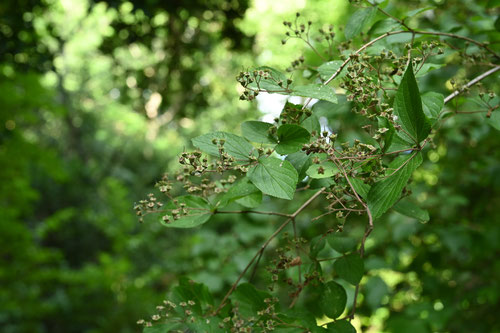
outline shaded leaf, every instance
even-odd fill
[[[413,72],[413,68],[411,62],[410,62],[397,91],[394,101],[394,113],[398,118],[398,122],[406,133],[400,132],[403,138],[414,141],[419,143],[426,138],[430,131],[431,126],[429,121],[423,112],[422,108],[422,104],[418,87]],[[405,138],[409,135],[412,138]]]
[[[394,126],[393,125],[387,118],[383,117],[377,117],[378,123],[378,127],[379,129],[386,128],[387,130],[386,132],[382,134],[384,138],[384,143],[383,147],[382,152],[386,152],[390,147],[392,144],[395,132]]]
[[[357,245],[358,241],[352,237],[346,236],[342,234],[338,233],[332,233],[327,236],[327,240],[330,247],[336,251],[340,253],[346,253],[351,251],[355,249]]]
[[[298,125],[292,124],[284,124],[279,127],[277,133],[279,141],[275,148],[276,152],[282,155],[293,153],[301,149],[304,144],[309,142],[310,137],[310,133],[304,128]]]
[[[345,320],[340,320],[335,322],[334,322],[327,325],[327,332],[334,333],[356,333],[356,330],[349,321]]]
[[[324,285],[324,289],[319,301],[320,303],[320,307],[325,314],[329,317],[333,319],[338,318],[344,311],[347,301],[347,297],[345,289],[339,284],[333,281],[330,281]]]
[[[415,204],[406,199],[404,199],[399,201],[396,205],[394,205],[393,209],[399,213],[409,217],[415,218],[423,222],[425,222],[429,221],[429,213],[425,210],[422,209]]]
[[[267,306],[264,300],[271,297],[271,295],[264,291],[258,290],[250,283],[243,283],[237,287],[231,296],[231,300],[234,304],[238,306],[239,312],[242,316],[249,318],[250,317],[254,317],[259,318],[257,312],[265,309]]]
[[[360,282],[362,277],[364,273],[364,266],[363,259],[357,254],[351,254],[338,259],[334,262],[334,269],[341,278],[354,285],[356,285]]]
[[[247,175],[254,185],[264,193],[276,197],[291,200],[294,195],[298,178],[298,174],[297,172],[290,162],[272,157],[261,157],[258,164],[250,169]]]
[[[286,160],[290,162],[298,172],[298,178],[299,180],[303,180],[305,178],[307,169],[308,169],[311,164],[312,163],[310,158],[306,153],[302,151],[300,151],[287,155]]]
[[[391,207],[399,198],[403,189],[414,171],[422,162],[422,155],[418,152],[404,156],[400,156],[393,161],[389,166],[388,171],[390,175],[384,179],[374,184],[369,191],[367,202],[372,215],[375,218],[379,217]]]

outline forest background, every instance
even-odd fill
[[[267,216],[219,216],[199,229],[169,230],[153,220],[139,225],[133,209],[134,203],[146,196],[165,171],[177,168],[177,154],[192,147],[190,139],[207,131],[224,130],[238,134],[242,121],[279,114],[286,97],[260,96],[253,104],[238,99],[242,91],[235,79],[239,71],[264,65],[284,70],[301,55],[310,63],[322,64],[315,53],[297,40],[281,45],[285,30],[282,21],[292,19],[298,11],[318,28],[330,24],[342,27],[356,9],[347,1],[333,0],[247,1],[205,0],[173,1],[7,0],[0,3],[0,322],[1,332],[141,332],[135,321],[149,316],[182,275],[205,284],[221,298],[277,222]],[[500,293],[499,239],[500,171],[499,120],[486,119],[482,112],[459,115],[448,121],[425,154],[424,166],[415,173],[412,188],[417,202],[429,212],[430,220],[422,222],[391,211],[382,218],[367,245],[372,253],[365,264],[374,274],[366,278],[363,302],[354,325],[369,332],[499,332],[497,316]],[[410,21],[414,25],[481,38],[499,49],[499,1],[428,1],[391,1],[386,9],[401,17],[417,8],[430,8]],[[444,69],[437,66],[419,81],[422,90],[451,94],[453,87],[450,80],[464,80],[480,73],[451,60]],[[355,131],[347,102],[325,117],[342,131]],[[489,89],[498,92],[498,75],[489,81]],[[278,210],[286,204],[268,202],[270,210]],[[466,105],[461,111],[476,111],[476,106]]]

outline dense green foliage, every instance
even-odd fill
[[[190,331],[194,332],[259,331],[298,332],[500,332],[496,314],[500,297],[498,253],[500,192],[498,71],[463,89],[473,79],[499,67],[499,1],[423,1],[416,3],[398,1],[354,2],[313,1],[297,6],[301,14],[293,17],[294,0],[285,6],[261,1],[48,1],[5,1],[0,4],[0,165],[0,227],[0,326],[3,332],[139,332]],[[265,115],[260,120],[255,99]]]

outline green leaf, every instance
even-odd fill
[[[366,8],[360,9],[353,13],[350,17],[345,27],[345,38],[348,40],[358,36],[362,31],[365,25],[369,23],[374,17],[376,13],[377,9],[375,7]]]
[[[257,194],[258,196],[260,193],[260,198],[262,198],[262,194],[260,190],[252,183],[248,177],[244,177],[235,184],[233,184],[229,190],[220,198],[218,206],[223,207],[232,201],[236,201],[245,197]]]
[[[328,324],[327,327],[327,332],[332,333],[356,333],[356,329],[354,328],[350,322],[344,319],[345,320],[341,320]]]
[[[364,183],[361,179],[355,178],[349,178],[350,181],[354,189],[358,194],[359,195],[364,198],[367,198],[370,188],[370,185]]]
[[[231,301],[238,306],[239,312],[242,316],[247,318],[252,317],[259,318],[257,312],[265,309],[267,306],[264,300],[271,297],[268,293],[257,289],[250,283],[243,283],[238,286],[231,296]]]
[[[299,180],[303,180],[305,178],[307,169],[308,169],[311,164],[312,163],[310,158],[305,152],[301,151],[287,155],[287,156],[285,160],[289,161],[294,167],[297,170],[298,174],[298,178]]]
[[[312,115],[308,117],[301,122],[301,126],[305,128],[308,132],[312,134],[313,132],[320,133],[321,129],[321,126],[318,118],[316,115]]]
[[[274,92],[282,94],[288,94],[286,91],[286,86],[287,78],[285,74],[271,67],[265,66],[256,68],[256,70],[261,70],[269,72],[269,76],[267,79],[263,78],[260,79],[258,87],[256,82],[249,84],[249,87],[255,89],[259,88],[262,90],[270,91],[271,93]],[[277,82],[281,81],[284,83],[282,87],[279,86]]]
[[[297,172],[290,162],[272,157],[261,157],[257,165],[249,170],[248,176],[254,185],[264,193],[276,197],[291,200],[294,195],[298,178],[298,174]]]
[[[382,151],[382,152],[386,152],[391,145],[393,141],[395,130],[393,125],[387,118],[383,117],[377,117],[378,123],[378,128],[380,129],[385,128],[389,129],[384,133],[382,134],[384,138],[384,145]]]
[[[436,64],[430,63],[426,63],[422,65],[422,66],[418,71],[416,74],[416,77],[422,77],[429,73],[430,71],[441,68],[446,65],[442,64]]]
[[[331,87],[320,84],[307,84],[309,85],[294,86],[290,95],[305,97],[315,98],[321,100],[327,101],[333,103],[337,103],[337,97],[333,88]]]
[[[324,236],[323,238],[323,235],[319,235],[312,239],[310,243],[310,256],[315,258],[321,250],[323,250],[326,244],[326,240]]]
[[[338,259],[334,262],[334,269],[341,278],[354,285],[356,285],[360,282],[362,277],[364,273],[364,268],[363,259],[357,254],[351,254]]]
[[[413,72],[413,68],[411,62],[410,62],[397,91],[394,102],[394,112],[398,119],[398,123],[401,124],[402,129],[409,134],[402,133],[403,138],[410,135],[412,140],[419,143],[427,137],[430,131],[431,126],[429,121],[423,112],[422,108],[422,104],[418,87]]]
[[[193,145],[202,151],[210,155],[215,156],[219,156],[219,152],[218,143],[214,144],[213,141],[214,139],[218,140],[222,139],[225,140],[224,147],[225,151],[230,155],[239,160],[248,161],[251,154],[255,155],[253,151],[254,148],[248,141],[241,137],[236,135],[224,132],[213,132],[196,137],[192,141]]]
[[[279,143],[275,148],[276,152],[282,155],[293,153],[301,149],[304,144],[309,142],[310,137],[310,133],[304,128],[298,125],[292,124],[286,124],[279,127],[277,132]]]
[[[197,314],[202,314],[206,310],[214,306],[214,301],[212,296],[207,286],[203,284],[195,282],[185,277],[181,277],[179,281],[179,285],[173,288],[171,296],[171,300],[176,303],[192,301],[196,303],[190,307]],[[177,309],[182,315],[184,311],[181,306],[177,308]]]
[[[329,317],[333,319],[338,318],[344,311],[347,301],[347,297],[345,289],[339,284],[333,281],[329,281],[329,282],[325,284],[323,292],[319,301],[320,303],[320,307],[325,314]]]
[[[198,226],[207,222],[210,218],[212,214],[211,210],[213,207],[203,198],[195,196],[188,195],[186,196],[181,196],[176,198],[178,205],[176,206],[172,201],[168,203],[165,207],[167,209],[177,209],[180,204],[185,204],[185,209],[187,209],[187,215],[180,215],[181,217],[175,221],[170,211],[165,215],[169,216],[170,223],[163,222],[163,219],[160,220],[162,225],[166,227],[173,228],[192,228]]]
[[[422,8],[421,8],[409,11],[404,15],[403,19],[410,18],[411,18],[420,14],[427,11],[432,10],[436,8],[435,6],[430,6]]]
[[[146,327],[143,329],[143,333],[168,333],[172,331],[173,330],[178,330],[183,328],[183,324],[181,323],[175,322],[173,323],[156,324],[150,327]]]
[[[340,253],[346,253],[351,251],[355,249],[358,243],[358,241],[352,237],[347,236],[337,233],[332,233],[327,236],[327,240],[330,247],[336,251]]]
[[[422,209],[415,204],[409,201],[409,200],[404,199],[400,201],[395,205],[394,205],[393,209],[399,213],[409,217],[415,218],[423,222],[426,222],[430,220],[429,214],[427,211]]]
[[[306,172],[307,175],[311,178],[316,179],[327,178],[331,177],[336,174],[339,170],[338,169],[333,162],[327,161],[320,164],[314,164],[310,166]],[[321,168],[322,172],[320,173]]]
[[[269,133],[269,129],[274,126],[269,123],[257,121],[247,121],[241,124],[241,128],[243,136],[248,140],[253,142],[262,143],[271,143],[269,144],[277,143],[277,140]]]
[[[387,19],[379,20],[372,26],[368,32],[369,35],[378,35],[383,34],[387,32],[393,31],[401,27],[400,23],[390,18]]]
[[[427,117],[435,121],[438,118],[441,111],[444,106],[444,97],[442,94],[433,92],[427,92],[421,95],[423,111]]]
[[[422,156],[420,152],[416,152],[405,156],[400,156],[391,163],[388,170],[389,176],[373,185],[368,194],[367,202],[373,218],[379,217],[391,207],[392,207],[399,198],[403,189],[414,171],[422,162]]]
[[[334,75],[344,62],[345,61],[335,60],[334,61],[330,61],[322,64],[322,65],[318,67],[318,71],[322,80],[328,80],[330,77]],[[347,72],[344,67],[344,69],[338,74],[337,78],[341,78],[345,76]]]
[[[491,118],[487,118],[486,122],[491,126],[496,129],[500,131],[500,111],[493,111],[490,117]]]
[[[259,206],[262,202],[263,196],[261,191],[258,191],[242,198],[236,200],[235,202],[247,208],[254,208]]]
[[[377,276],[370,278],[368,282],[364,286],[364,292],[368,306],[373,310],[377,309],[381,304],[383,297],[389,293],[389,290],[387,284],[380,277]]]

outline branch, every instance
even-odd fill
[[[466,85],[461,88],[457,90],[456,90],[445,98],[444,101],[445,104],[457,96],[465,90],[492,74],[500,70],[500,66],[496,66],[488,71],[483,73],[467,83]]]
[[[238,277],[224,297],[217,309],[215,310],[214,315],[217,315],[225,305],[227,300],[236,288],[239,282],[243,277],[256,259],[262,255],[266,248],[269,244],[289,223],[295,219],[298,214],[299,214],[314,200],[326,189],[323,187],[313,195],[299,208],[292,214],[289,217],[284,223],[280,225],[276,231],[270,236],[256,253]]]

